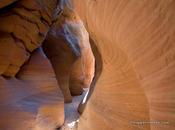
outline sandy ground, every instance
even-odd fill
[[[65,122],[63,126],[59,129],[57,130],[77,130],[78,124],[78,120],[80,115],[79,114],[77,110],[79,104],[87,92],[87,89],[82,95],[78,96],[74,96],[73,99],[72,103],[66,103],[65,106]]]

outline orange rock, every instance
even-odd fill
[[[52,27],[50,32],[49,32],[47,37],[44,43],[43,42],[43,47],[46,54],[50,60],[54,69],[57,79],[64,96],[65,102],[71,102],[72,100],[72,99],[69,88],[69,76],[71,69],[71,67],[73,63],[79,54],[79,51],[77,47],[78,45],[77,39],[74,37],[67,26],[66,25],[60,29],[60,28],[56,26]],[[73,45],[72,46],[72,47],[69,46]]]
[[[81,17],[85,24],[101,55],[103,65],[101,74],[97,82],[86,106],[83,114],[78,125],[79,130],[142,130],[175,130],[174,122],[175,118],[174,111],[175,107],[174,103],[175,95],[175,82],[174,84],[175,68],[174,59],[175,53],[175,25],[174,27],[175,19],[174,13],[175,11],[175,5],[173,0],[156,0],[152,1],[122,0],[73,0],[75,9]]]
[[[0,61],[1,59],[0,66],[0,74],[2,74],[9,77],[14,77],[19,70],[20,68],[29,57],[29,52],[31,52],[40,46],[44,39],[49,29],[53,19],[57,5],[57,0],[20,0],[11,5],[7,7],[2,8],[0,11],[0,35],[1,33],[0,40]],[[6,1],[2,0],[4,1],[0,2],[2,5],[5,1],[6,2],[10,4],[8,0]],[[5,51],[8,50],[10,51]]]
[[[75,31],[73,32],[79,40],[79,44],[81,52],[81,56],[75,61],[71,69],[70,81],[69,85],[70,89],[72,95],[78,95],[82,93],[81,89],[89,87],[91,83],[94,76],[95,61],[94,58],[91,48],[89,40],[89,36],[82,22],[82,21],[79,20],[79,21],[72,23],[71,22],[69,23]]]
[[[49,32],[45,42],[44,43],[44,49],[49,58],[50,59],[54,69],[57,76],[58,81],[63,92],[65,98],[65,102],[71,102],[71,94],[74,95],[78,95],[82,94],[83,90],[83,87],[89,87],[91,82],[94,75],[94,57],[92,53],[89,41],[89,36],[82,22],[74,11],[65,6],[65,7],[62,13],[55,23],[52,27],[50,32]]]
[[[10,34],[1,33],[0,40],[0,57],[2,58],[1,63],[2,69],[0,68],[1,74],[5,76],[12,77],[10,76],[14,77],[19,70],[22,64],[24,64],[24,62],[28,60],[30,54],[26,51],[24,46],[23,45],[20,41],[15,41]]]
[[[2,75],[6,70],[10,64],[10,60],[12,56],[13,52],[12,54],[12,49],[13,51],[14,47],[10,45],[14,45],[15,46],[13,43],[13,39],[11,39],[7,36],[9,35],[3,35],[1,32],[0,37],[0,46],[1,44],[0,49],[0,62],[1,60],[0,65],[0,75]]]

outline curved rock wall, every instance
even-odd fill
[[[77,59],[71,68],[70,83],[70,88],[71,92],[73,95],[77,95],[78,94],[75,88],[78,86],[81,88],[86,88],[90,87],[90,85],[94,76],[95,61],[94,58],[91,48],[89,40],[89,35],[84,26],[84,25],[80,19],[77,23],[75,23],[74,27],[77,31],[75,32],[78,38],[80,43],[79,44],[81,52],[81,56]]]
[[[79,130],[140,130],[142,129],[147,130],[163,130],[167,129],[171,130],[175,129],[174,123],[175,117],[174,112],[175,86],[174,82],[175,68],[174,59],[175,61],[175,41],[174,37],[175,33],[175,18],[174,14],[175,8],[175,2],[171,0],[146,0],[142,1],[136,0],[84,0],[86,1],[78,0],[73,0],[74,6],[80,16],[86,25],[88,31],[95,42],[98,49],[102,56],[103,67],[101,75],[96,85],[79,123]]]
[[[91,88],[86,103],[80,105],[79,111],[84,111],[80,119],[78,130],[166,130],[174,130],[175,117],[174,112],[175,86],[174,82],[175,72],[175,43],[175,25],[175,18],[174,14],[175,10],[175,2],[172,0],[86,0],[73,0],[74,9],[70,4],[68,0],[20,0],[15,2],[15,0],[2,0],[0,3],[0,94],[0,129],[6,130],[11,129],[17,130],[22,129],[43,130],[54,129],[62,125],[64,121],[63,97],[57,83],[58,81],[67,100],[71,102],[71,94],[76,95],[81,93],[83,87],[87,87],[92,80]],[[92,45],[96,60],[96,75],[92,82],[94,67],[94,61],[92,52],[89,43],[89,36],[83,25],[85,25],[96,46]],[[52,66],[44,54],[41,49],[37,49],[46,38],[43,48],[50,59]],[[84,23],[82,23],[78,15],[79,15]],[[46,37],[48,30],[49,32],[47,38]],[[52,69],[53,65],[55,75]]]

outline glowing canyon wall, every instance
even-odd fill
[[[78,110],[82,114],[78,126],[78,130],[175,130],[175,124],[175,50],[175,0],[1,0],[0,3],[0,130],[53,130],[63,125],[64,121],[64,102],[72,102],[72,96],[81,94],[84,88],[90,88],[88,95],[80,104]]]
[[[86,25],[87,29],[95,43],[101,55],[103,65],[101,75],[96,84],[79,123],[79,130],[142,130],[140,129],[149,130],[163,130],[167,129],[171,130],[175,129],[174,123],[175,119],[175,115],[174,110],[175,106],[174,102],[175,102],[175,55],[175,17],[174,13],[175,9],[175,1],[171,0],[115,0],[73,0],[75,10],[76,10]],[[153,121],[158,122],[158,125]]]

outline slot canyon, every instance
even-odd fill
[[[0,130],[175,130],[175,0],[0,0]]]

